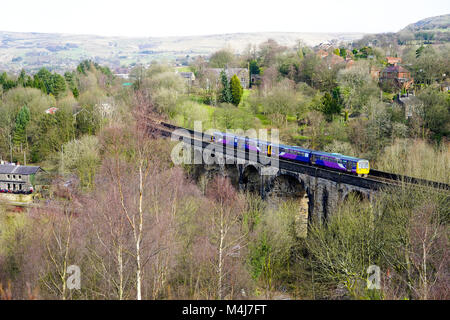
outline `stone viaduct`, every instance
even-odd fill
[[[369,183],[361,183],[362,178],[356,177],[343,173],[335,172],[314,167],[303,165],[280,163],[279,167],[274,167],[245,159],[236,152],[231,157],[227,154],[216,152],[208,155],[203,152],[203,146],[192,146],[193,157],[203,157],[205,163],[195,165],[195,176],[205,175],[209,177],[219,174],[229,177],[234,186],[241,190],[259,193],[263,199],[270,199],[270,197],[293,198],[299,199],[301,208],[308,217],[309,222],[313,220],[325,222],[336,206],[351,194],[357,198],[371,200],[379,187]]]

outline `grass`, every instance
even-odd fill
[[[179,72],[190,72],[192,71],[190,67],[188,66],[181,66],[183,67],[178,67],[175,69]]]
[[[433,181],[438,181],[446,183],[450,183],[450,144],[443,144],[439,147],[435,147],[422,140],[416,139],[417,140],[406,139],[396,141],[393,145],[386,147],[384,151],[378,158],[374,164],[374,168],[385,171]]]

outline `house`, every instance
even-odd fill
[[[321,49],[317,51],[316,55],[322,59],[328,56],[329,55],[328,52],[324,51],[326,50]]]
[[[195,74],[192,72],[177,72],[182,78],[186,80],[189,85],[192,85],[195,80]]]
[[[393,86],[398,89],[403,89],[407,90],[410,89],[414,82],[413,78],[411,77],[411,73],[403,67],[398,65],[394,65],[387,67],[381,71],[379,80],[381,84]]]
[[[402,107],[404,112],[405,118],[408,119],[412,117],[414,113],[418,112],[422,107],[423,109],[423,104],[418,98],[411,94],[407,94],[406,96],[399,95],[393,100]]]
[[[396,66],[403,61],[402,60],[402,59],[398,57],[386,57],[387,64],[390,65]]]
[[[39,166],[24,166],[19,164],[11,163],[6,163],[2,161],[0,165],[0,192],[5,193],[28,194],[33,192],[34,188],[34,182],[35,176],[38,172],[42,170]]]
[[[443,82],[440,85],[440,87],[441,91],[446,92],[450,91],[450,80],[447,80]]]
[[[253,85],[257,85],[261,84],[262,78],[260,74],[251,74],[250,81],[251,79],[251,83],[252,87]]]
[[[340,56],[337,55],[333,53],[328,55],[321,59],[327,64],[327,66],[330,68],[337,65],[346,63],[346,60]]]
[[[114,75],[117,77],[124,79],[129,79],[130,75],[129,77],[130,70],[127,68],[116,68],[115,71]]]
[[[227,68],[223,69],[219,68],[208,68],[206,71],[207,78],[212,82],[215,79],[209,79],[210,78],[215,78],[216,82],[221,80],[220,79],[220,75],[223,70],[225,71],[228,81],[235,75],[239,78],[242,87],[245,89],[249,87],[249,82],[250,82],[248,69],[246,68]]]
[[[129,79],[129,74],[123,73],[116,73],[118,74],[114,74],[114,76],[127,80]]]

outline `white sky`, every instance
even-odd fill
[[[427,17],[450,13],[450,0],[290,0],[152,0],[16,0],[8,1],[2,0],[0,6],[0,31],[13,31],[85,34],[93,34],[109,36],[177,36],[248,32],[278,31],[289,32],[395,32],[408,24]]]

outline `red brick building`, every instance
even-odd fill
[[[398,57],[386,57],[386,60],[389,65],[393,65],[395,66],[402,62],[402,59]]]
[[[380,74],[380,78],[379,80],[381,84],[394,86],[397,89],[404,89],[408,90],[414,82],[413,78],[411,77],[411,73],[406,69],[402,67],[397,65],[392,65],[394,66],[389,66],[382,70]]]

